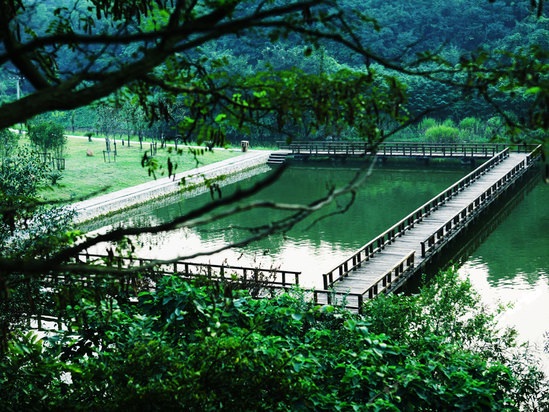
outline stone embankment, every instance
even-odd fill
[[[76,213],[74,223],[81,223],[141,205],[151,200],[161,198],[180,191],[191,192],[195,195],[208,190],[204,181],[234,175],[249,169],[265,165],[271,152],[267,151],[252,151],[245,154],[181,173],[171,177],[163,178],[82,201],[72,205]]]

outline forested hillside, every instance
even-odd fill
[[[189,53],[200,57],[205,70],[216,74],[201,80],[227,84],[233,79],[273,71],[298,69],[320,78],[307,86],[322,94],[322,76],[336,76],[348,70],[364,74],[373,69],[379,75],[394,76],[406,85],[406,96],[401,99],[406,112],[406,119],[414,126],[425,116],[440,120],[452,119],[456,124],[468,116],[482,122],[499,117],[498,108],[504,111],[513,119],[527,119],[531,96],[514,93],[512,97],[494,95],[490,104],[476,92],[463,99],[464,89],[454,84],[463,82],[465,74],[460,69],[468,63],[482,61],[494,66],[506,61],[508,53],[527,53],[532,46],[547,50],[549,46],[549,22],[546,11],[539,17],[526,1],[451,0],[447,1],[408,0],[396,3],[378,0],[364,1],[345,0],[339,3],[342,10],[352,15],[362,15],[365,21],[357,25],[353,32],[358,42],[383,61],[367,60],[364,56],[327,39],[320,39],[316,46],[293,34],[276,38],[230,35],[204,44],[200,49]],[[168,98],[159,87],[156,104],[165,108],[166,116],[159,116],[140,108],[136,97],[116,96],[116,103],[104,102],[69,111],[56,111],[43,116],[52,117],[70,130],[92,131],[96,133],[129,133],[142,135],[175,137],[181,136],[194,140],[207,140],[196,127],[190,132],[186,120],[196,116],[189,104],[201,104],[180,94],[176,99]],[[247,130],[229,125],[224,128],[223,134],[228,140],[237,141],[245,136],[253,143],[269,142],[290,137],[296,139],[323,139],[328,136],[356,139],[364,138],[364,132],[354,127],[345,119],[316,127],[309,122],[294,119],[291,107],[286,114],[264,113],[255,126]],[[82,61],[77,51],[68,49],[56,53],[56,69],[59,75],[66,77],[87,64],[97,67],[107,67],[114,56],[130,61],[141,53],[135,44],[116,44],[103,48],[92,44],[85,47],[98,51],[93,62]],[[62,22],[55,20],[58,2],[54,0],[39,1],[25,10],[30,23],[29,33],[42,34],[55,24],[62,30]],[[115,29],[102,20],[85,21],[86,2],[78,2],[73,10],[65,10],[66,24],[78,18],[84,30],[111,32]],[[0,73],[0,102],[13,101],[16,96],[16,69],[5,64]],[[391,64],[407,62],[432,73],[443,69],[447,75],[423,76],[390,69]],[[24,96],[34,88],[24,75],[21,79],[21,92]],[[395,127],[394,118],[379,125],[388,132]],[[254,82],[264,82],[267,77],[258,75]],[[414,132],[400,133],[399,138],[405,138]],[[340,81],[348,81],[345,74]],[[213,100],[211,106],[221,103]]]

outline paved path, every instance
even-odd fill
[[[182,189],[180,184],[183,178],[186,185],[198,185],[204,182],[204,179],[210,179],[225,175],[235,174],[247,169],[265,165],[272,151],[250,151],[238,156],[180,173],[174,176],[157,179],[149,182],[78,202],[72,205],[77,214],[74,222],[78,223],[138,205],[159,197],[171,194]]]

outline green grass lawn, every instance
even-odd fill
[[[62,177],[52,190],[43,191],[41,195],[46,200],[63,200],[70,201],[83,196],[87,196],[98,190],[104,189],[105,193],[118,190],[153,180],[154,178],[148,175],[148,169],[141,166],[141,160],[145,151],[150,148],[150,144],[144,144],[141,151],[138,142],[132,142],[130,147],[122,145],[118,138],[116,162],[111,151],[111,162],[104,161],[103,150],[105,150],[105,141],[95,141],[90,142],[86,139],[68,138],[64,156],[66,160],[66,168],[62,173]],[[162,170],[157,171],[157,178],[167,175],[166,166],[168,156],[177,166],[176,173],[181,172],[236,156],[241,153],[222,150],[216,150],[212,152],[206,152],[196,158],[184,147],[183,153],[179,155],[166,149],[158,149],[155,159],[163,166]],[[87,149],[91,149],[93,156],[86,156]],[[111,142],[111,150],[114,149]]]

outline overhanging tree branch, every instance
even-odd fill
[[[250,210],[260,208],[293,212],[288,216],[257,227],[249,230],[252,234],[244,239],[227,244],[211,250],[202,251],[165,260],[158,260],[134,269],[120,270],[115,270],[113,274],[129,274],[153,268],[159,264],[167,264],[182,260],[211,255],[233,248],[242,247],[275,233],[284,233],[309,216],[321,210],[344,195],[351,194],[351,201],[345,206],[344,211],[351,205],[356,191],[367,179],[371,175],[374,159],[369,168],[359,171],[351,181],[343,187],[331,190],[327,195],[307,205],[299,204],[288,204],[269,201],[254,201],[242,204],[238,204],[230,209],[210,215],[207,214],[222,206],[231,204],[255,194],[263,188],[277,180],[283,171],[283,166],[262,181],[247,189],[203,206],[168,222],[156,225],[116,229],[104,234],[88,238],[71,247],[62,250],[46,260],[23,261],[16,259],[0,258],[0,267],[2,271],[24,273],[32,277],[51,272],[71,272],[74,265],[76,274],[91,273],[108,273],[108,270],[100,269],[92,265],[86,273],[86,266],[79,263],[73,264],[67,263],[71,258],[75,258],[83,251],[91,247],[108,242],[116,242],[131,236],[147,233],[152,234],[170,231],[179,227],[193,227],[202,226],[227,217]]]

